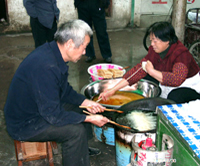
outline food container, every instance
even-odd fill
[[[173,160],[173,155],[174,143],[173,138],[166,134],[163,134],[162,137],[162,147],[161,151],[158,151],[156,147],[150,148],[146,150],[142,149],[136,139],[136,136],[133,137],[132,142],[131,163],[128,165],[131,166],[145,166],[154,165],[171,166],[173,162],[175,162],[174,158]],[[145,158],[142,157],[146,156],[145,157]]]
[[[145,97],[146,98],[158,97],[160,95],[161,91],[160,87],[156,84],[155,83],[148,80],[143,79],[139,81],[138,82],[138,87],[137,91],[133,86],[127,86],[119,90],[122,91],[127,91],[136,93],[141,95]],[[98,81],[93,82],[85,86],[81,89],[81,93],[88,99],[92,99],[95,96],[99,94],[105,90],[105,89],[109,89],[116,85],[120,80],[121,82],[121,78],[117,78],[119,79],[114,79]],[[122,106],[117,105],[113,105],[101,104],[104,106],[110,108],[118,108]]]
[[[104,143],[108,145],[115,146],[115,135],[114,128],[113,124],[108,123],[102,127],[99,127],[95,125],[93,127],[94,134],[97,140],[99,140],[99,141]]]
[[[97,70],[100,69],[121,69],[124,67],[115,64],[103,63],[99,63],[101,64],[96,64],[89,67],[87,71],[88,71],[89,75],[90,74],[93,81],[101,80],[105,79],[102,77],[97,75]],[[123,75],[127,72],[125,71],[127,70],[123,69]]]

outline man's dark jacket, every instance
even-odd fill
[[[79,106],[85,100],[85,96],[82,95],[73,90],[68,81],[68,67],[66,63],[63,59],[59,49],[56,42],[54,40],[53,42],[44,44],[36,49],[25,58],[20,65],[17,70],[12,80],[9,90],[6,103],[4,109],[5,118],[8,132],[13,139],[20,140],[25,140],[34,136],[42,132],[50,126],[52,125],[57,126],[63,126],[69,124],[75,124],[83,122],[85,120],[86,116],[77,113],[69,110],[68,111],[64,110],[63,105],[64,103],[68,103],[73,104]]]

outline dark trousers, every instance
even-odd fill
[[[105,9],[103,8],[99,8],[99,4],[97,0],[89,0],[85,1],[81,1],[77,7],[78,11],[78,18],[86,22],[91,28],[94,26],[98,42],[98,43],[102,57],[105,59],[112,56],[107,30],[107,26],[105,16]],[[93,43],[93,37],[91,37],[91,40],[86,49],[86,56],[94,57],[95,55],[95,53]]]
[[[51,29],[45,27],[39,22],[37,18],[30,17],[30,23],[32,30],[33,37],[35,42],[35,48],[37,48],[37,47],[42,45],[47,42],[50,42],[54,40],[54,35],[57,30],[57,22],[55,17],[53,24],[53,25]]]
[[[63,166],[90,166],[89,156],[88,149],[88,139],[89,139],[93,136],[92,133],[92,129],[90,123],[81,123],[79,124],[71,124],[63,126],[51,126],[48,128],[43,132],[25,141],[38,142],[54,141],[60,143],[61,143],[62,151],[62,156]],[[72,105],[63,105],[67,112],[67,110],[72,110],[78,112],[82,112],[82,109],[80,109],[76,106]]]
[[[167,99],[168,99],[172,100],[178,104],[182,103],[186,103],[194,100],[200,99],[200,94],[198,93],[194,90],[190,88],[186,88],[182,87],[184,88],[178,88],[171,91],[168,95]]]

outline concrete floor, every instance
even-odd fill
[[[17,166],[17,164],[15,156],[14,143],[7,133],[6,128],[4,116],[3,109],[5,102],[9,85],[15,71],[22,60],[34,49],[34,45],[33,38],[31,33],[25,33],[21,34],[14,34],[10,35],[8,34],[0,35],[0,166]],[[132,67],[147,53],[143,46],[142,41],[144,34],[144,29],[139,29],[127,28],[125,29],[109,31],[109,35],[110,41],[113,57],[113,63],[123,66],[128,66]],[[103,62],[96,39],[94,36],[94,42],[96,54],[97,59],[91,63],[85,63],[85,56],[83,56],[81,60],[75,64],[73,63],[69,63],[70,68],[69,73],[69,78],[70,82],[73,86],[76,91],[80,92],[83,86],[89,84],[89,75],[87,72],[87,68],[91,65]],[[89,142],[89,145],[95,147],[99,148],[102,152],[100,156],[91,157],[91,166],[116,166],[115,153],[115,147],[103,143],[94,138],[94,139]],[[46,160],[37,161],[29,162],[23,165],[34,166],[43,166],[48,165]],[[60,147],[58,144],[59,150],[59,154],[54,156],[54,162],[55,166],[61,166],[61,158]]]

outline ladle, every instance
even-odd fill
[[[111,111],[121,113],[123,113],[123,111],[112,109],[107,109],[107,108],[103,110],[107,111]],[[93,108],[90,106],[79,106],[79,108]]]
[[[119,124],[111,120],[110,119],[109,123],[119,126],[125,128],[130,129],[132,128],[127,126],[121,125]],[[89,115],[95,115],[91,113],[83,110],[83,112]]]

